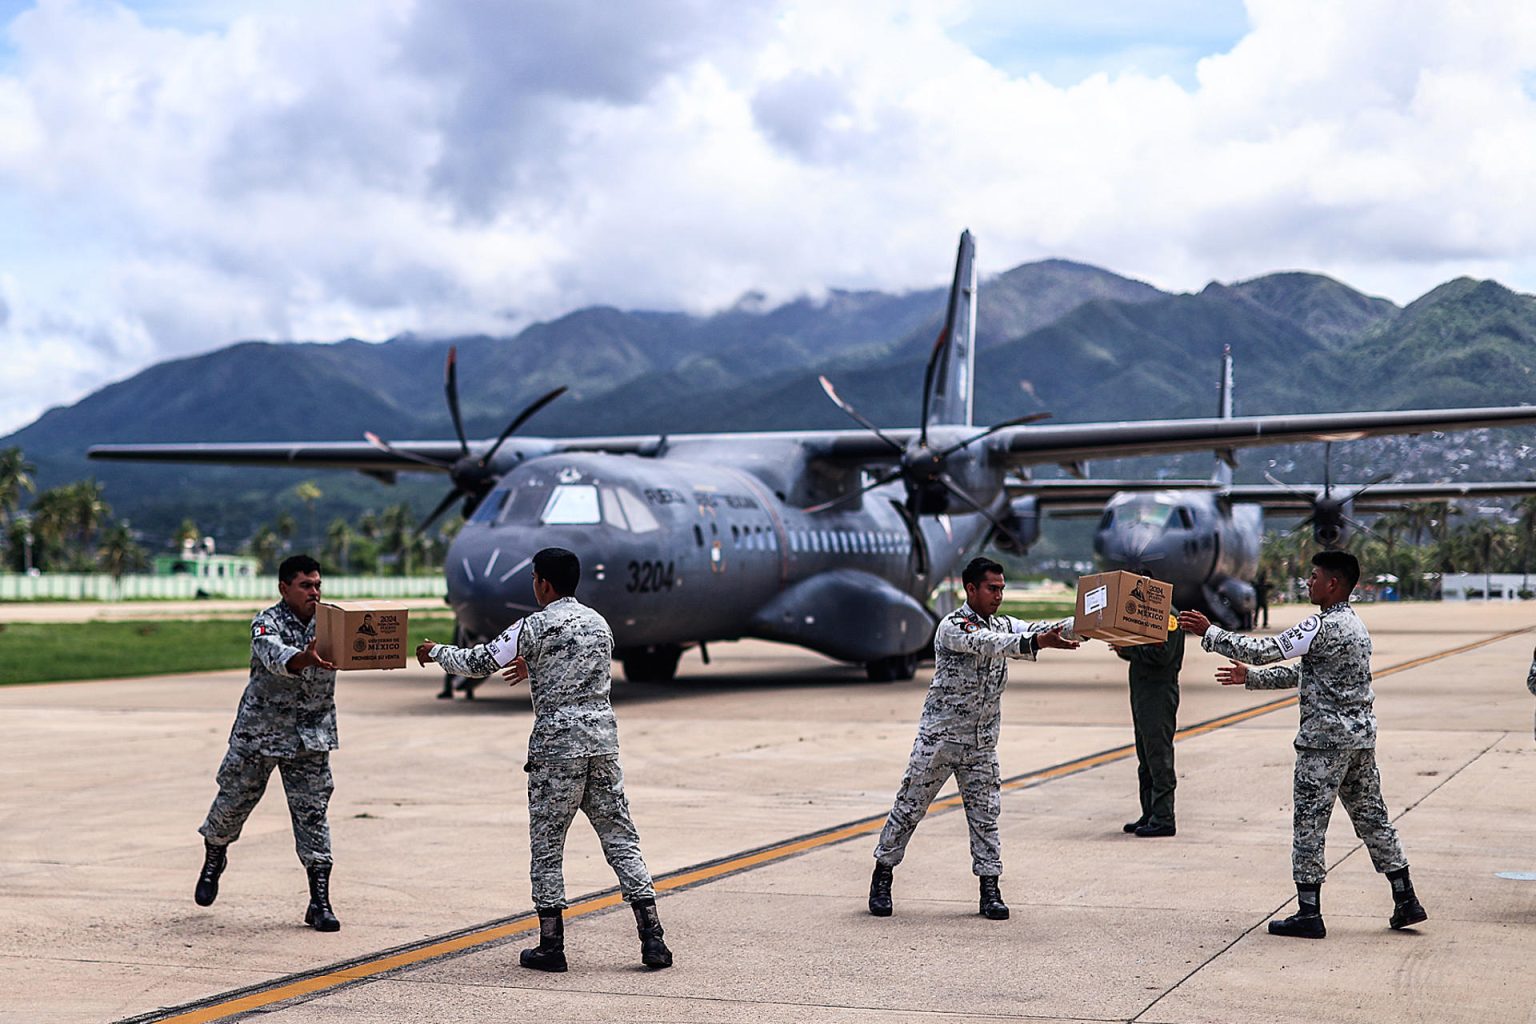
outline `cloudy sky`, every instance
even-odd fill
[[[711,311],[756,288],[777,300],[831,286],[900,289],[941,284],[961,227],[975,231],[983,274],[1049,255],[1083,260],[1178,291],[1282,269],[1314,269],[1402,303],[1454,275],[1493,277],[1526,292],[1536,284],[1536,6],[1525,0],[972,0],[518,0],[497,4],[468,0],[143,0],[0,0],[0,435],[150,364],[252,338],[319,340],[475,330],[502,332],[591,303]]]

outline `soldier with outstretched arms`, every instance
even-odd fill
[[[998,890],[1002,866],[998,824],[1001,802],[1000,771],[996,748],[1000,730],[1001,698],[1007,679],[1007,662],[1009,658],[1033,661],[1042,648],[1074,649],[1080,644],[1069,636],[1071,619],[1058,622],[1024,622],[998,613],[1006,587],[1001,564],[980,556],[969,563],[961,575],[968,601],[940,622],[935,639],[935,668],[907,768],[877,845],[869,898],[869,912],[876,916],[891,916],[893,869],[901,863],[908,842],[941,786],[953,775],[959,787],[969,827],[973,872],[979,879],[979,913],[992,920],[1006,919],[1010,913]]]
[[[1388,925],[1397,930],[1428,919],[1414,892],[1405,855],[1383,801],[1375,752],[1377,734],[1370,664],[1372,645],[1369,633],[1348,600],[1360,576],[1356,557],[1344,551],[1323,551],[1313,556],[1307,591],[1320,611],[1274,637],[1249,637],[1214,626],[1199,611],[1180,612],[1180,627],[1202,638],[1202,648],[1234,660],[1216,671],[1222,685],[1242,685],[1251,690],[1299,688],[1300,727],[1295,742],[1292,874],[1298,891],[1299,911],[1290,917],[1268,922],[1269,934],[1320,939],[1327,935],[1320,909],[1320,887],[1326,875],[1323,844],[1335,800],[1341,801],[1377,870],[1390,880],[1395,905]]]
[[[545,548],[532,558],[533,589],[541,610],[516,623],[488,643],[465,649],[425,641],[415,652],[420,664],[435,662],[454,674],[477,679],[502,670],[513,685],[528,680],[535,716],[527,757],[532,895],[540,920],[540,944],[520,953],[522,967],[555,972],[566,971],[562,914],[567,905],[563,875],[565,837],[578,809],[585,813],[598,835],[606,858],[618,877],[623,898],[632,905],[641,941],[643,965],[657,969],[672,966],[672,955],[663,940],[652,881],[641,854],[637,832],[630,816],[618,754],[618,731],[610,697],[613,642],[611,630],[601,615],[574,598],[582,569],[577,555],[562,548]]]

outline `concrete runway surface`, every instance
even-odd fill
[[[999,754],[1009,785],[1002,802],[1007,922],[979,918],[962,813],[944,799],[919,829],[895,880],[896,916],[875,920],[864,909],[874,837],[901,776],[928,680],[871,685],[860,672],[790,648],[754,642],[713,647],[711,667],[690,654],[675,684],[615,686],[628,791],[677,966],[657,973],[640,968],[633,919],[611,893],[615,881],[584,818],[572,827],[567,856],[569,974],[544,976],[517,967],[517,950],[530,942],[524,752],[531,716],[526,694],[489,680],[475,703],[434,701],[439,677],[425,671],[343,674],[338,688],[343,748],[333,756],[334,902],[344,929],[324,936],[301,924],[307,895],[277,780],[233,847],[217,904],[199,909],[190,897],[201,858],[200,824],[245,676],[242,672],[0,688],[0,1021],[30,1024],[116,1020],[216,1021],[253,1013],[273,1022],[808,1021],[1486,1022],[1536,1020],[1536,882],[1499,875],[1536,871],[1536,745],[1525,677],[1533,648],[1532,611],[1517,603],[1360,606],[1374,637],[1383,786],[1431,920],[1414,931],[1389,931],[1390,894],[1338,809],[1332,822],[1323,905],[1329,937],[1319,943],[1267,936],[1263,923],[1293,902],[1289,857],[1293,705],[1252,713],[1287,694],[1218,687],[1215,658],[1189,644],[1182,705],[1179,747],[1178,837],[1137,840],[1119,829],[1137,810],[1124,666],[1101,643],[1012,666]],[[1286,626],[1305,609],[1280,606],[1272,624]]]

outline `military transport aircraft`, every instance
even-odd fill
[[[1331,441],[1325,448],[1323,484],[1286,485],[1266,472],[1270,484],[1232,484],[1233,452],[1220,451],[1212,479],[1168,481],[1161,485],[1127,481],[1105,501],[1102,493],[1112,484],[1102,481],[1038,481],[1033,484],[1035,501],[1061,518],[1085,512],[1101,516],[1094,540],[1095,557],[1103,569],[1125,569],[1173,583],[1175,606],[1200,609],[1228,628],[1241,628],[1251,617],[1256,601],[1252,580],[1257,570],[1266,512],[1305,514],[1300,526],[1311,525],[1315,541],[1324,548],[1343,548],[1357,529],[1366,529],[1354,516],[1396,510],[1410,502],[1454,500],[1464,498],[1536,494],[1536,482],[1386,483],[1387,473],[1360,485],[1334,485],[1331,478]],[[1219,418],[1233,419],[1233,366],[1230,349],[1223,354]]]
[[[455,361],[449,357],[446,389],[456,440],[98,446],[91,458],[352,469],[383,478],[405,470],[444,473],[454,486],[433,517],[463,497],[467,521],[447,552],[447,587],[462,644],[489,638],[534,607],[528,561],[536,549],[556,544],[578,552],[586,568],[580,596],[609,619],[627,679],[669,680],[686,647],[750,636],[796,644],[844,661],[863,663],[872,679],[910,678],[936,624],[927,602],[936,585],[995,535],[1007,546],[1027,547],[1037,529],[1033,497],[1006,486],[1010,474],[1029,466],[1089,459],[1536,423],[1536,408],[1522,406],[1033,426],[1033,415],[983,429],[972,425],[976,291],[973,239],[962,233],[945,322],[927,364],[916,427],[878,428],[823,383],[828,395],[864,429],[849,430],[519,439],[509,446],[510,434],[559,391],[549,393],[518,415],[498,439],[472,442],[465,438],[458,410]]]

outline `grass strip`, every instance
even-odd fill
[[[235,620],[127,620],[78,623],[0,623],[0,685],[140,676],[243,668],[250,664],[250,632],[248,622]],[[409,621],[410,648],[428,634],[440,641],[453,638],[453,619],[447,615],[411,615]]]

